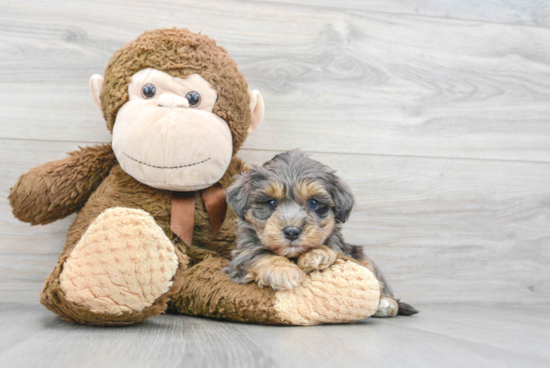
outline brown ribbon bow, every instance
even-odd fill
[[[195,204],[195,192],[172,192],[171,222],[170,228],[186,245],[190,246],[192,242],[194,226]],[[216,235],[223,223],[225,219],[227,209],[227,205],[224,188],[221,184],[217,183],[212,186],[200,192],[205,204],[213,234]]]

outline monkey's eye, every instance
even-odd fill
[[[271,209],[273,210],[277,207],[278,203],[276,200],[271,200],[267,202],[267,206]]]
[[[319,207],[319,201],[318,201],[314,199],[310,199],[308,202],[307,207],[312,210],[317,210]]]
[[[201,100],[201,98],[198,92],[194,91],[190,91],[192,92],[188,92],[185,97],[186,97],[189,102],[189,106],[192,107],[196,107],[200,104]]]
[[[149,83],[147,84],[145,84],[142,88],[142,94],[144,98],[148,99],[153,98],[156,94],[156,88],[153,84]]]

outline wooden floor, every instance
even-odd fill
[[[106,328],[82,326],[63,321],[39,305],[4,303],[0,305],[0,366],[5,367],[54,367],[58,368],[111,367],[236,367],[240,368],[281,367],[488,367],[550,367],[550,315],[545,306],[514,306],[428,305],[422,306],[422,313],[414,317],[400,317],[392,319],[368,319],[355,324],[306,327],[287,327],[248,325],[175,315],[158,316],[140,325],[121,328]]]

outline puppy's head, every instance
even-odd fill
[[[336,225],[347,220],[353,207],[354,201],[349,187],[337,177],[332,169],[310,158],[297,149],[276,156],[262,166],[255,166],[249,172],[239,176],[236,181],[227,191],[227,201],[240,218],[250,224],[256,232],[263,245],[278,255],[290,258],[295,258],[313,248],[321,246],[337,227]]]

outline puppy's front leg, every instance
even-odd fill
[[[297,260],[297,264],[303,271],[308,272],[325,269],[334,263],[338,259],[343,255],[324,245],[322,246],[311,250],[306,253],[302,254]]]
[[[267,286],[271,287],[275,290],[290,290],[301,285],[305,277],[305,273],[295,264],[285,257],[273,255],[266,255],[256,260],[249,271],[251,275],[260,287]]]
[[[260,287],[266,286],[271,287],[276,290],[289,290],[300,285],[303,281],[305,274],[298,266],[285,257],[275,255],[271,252],[264,249],[239,249],[233,252],[233,258],[230,265],[224,270],[231,278],[234,281],[238,283],[248,283],[253,281],[257,282]]]

